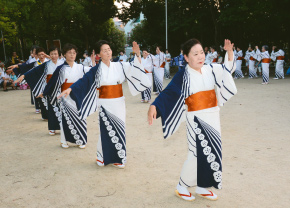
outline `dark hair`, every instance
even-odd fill
[[[40,47],[38,45],[34,45],[31,47],[31,51],[34,51],[32,50],[36,49]]]
[[[76,52],[77,53],[78,53],[77,48],[75,45],[68,43],[66,44],[65,44],[62,50],[62,54],[64,55],[70,50],[74,49]]]
[[[162,46],[158,45],[157,44],[156,49],[158,47],[161,52],[162,50]]]
[[[50,52],[57,50],[59,57],[61,54],[59,48],[55,46],[51,46],[53,47],[50,47],[48,52],[50,55]]]
[[[36,50],[36,54],[37,54],[41,52],[45,52],[44,48],[40,47],[39,46]]]
[[[191,39],[187,41],[182,45],[183,54],[187,56],[188,56],[191,49],[191,48],[197,44],[200,44],[201,45],[200,41],[196,39]]]
[[[269,48],[268,45],[263,45],[262,48],[263,46],[265,50],[268,51]]]
[[[110,46],[109,42],[105,40],[101,40],[99,41],[95,44],[95,45],[94,49],[96,53],[96,54],[100,54],[101,48],[102,46],[106,44]]]
[[[216,51],[216,47],[214,46],[209,47],[213,49]]]

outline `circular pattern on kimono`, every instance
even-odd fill
[[[67,120],[67,124],[70,125],[73,123],[69,120],[68,122]]]
[[[107,121],[107,117],[103,117],[102,119],[103,121]]]
[[[199,134],[198,137],[199,140],[203,140],[205,138],[204,134]]]
[[[69,129],[73,129],[75,127],[73,125],[69,125]]]
[[[54,110],[56,113],[58,111],[58,107],[54,107],[53,111]]]
[[[46,103],[46,99],[44,98],[41,99],[43,103]]]
[[[109,125],[105,128],[109,131],[113,130],[112,129],[112,126],[110,125]]]
[[[203,153],[206,155],[209,155],[211,152],[211,147],[208,146],[203,149]]]
[[[72,131],[71,129],[71,134],[75,135],[77,132],[74,128]]]
[[[126,164],[127,160],[126,161],[126,157],[122,159],[122,164]]]
[[[119,140],[120,139],[116,136],[113,136],[111,139],[111,140],[113,143],[117,143]]]
[[[65,118],[68,122],[69,118],[69,117],[65,117]]]
[[[116,142],[115,147],[117,150],[121,150],[122,148],[122,144],[121,143],[117,143]]]
[[[117,133],[113,130],[112,129],[109,133],[110,138],[111,137],[115,136],[115,133]]]
[[[56,116],[58,117],[62,114],[60,112],[56,112]]]
[[[198,126],[198,125],[195,121],[194,123],[194,128],[197,128]]]
[[[207,159],[208,163],[212,163],[214,160],[215,162],[216,156],[212,153],[210,153],[207,157]]]
[[[104,112],[100,112],[100,116],[102,117],[105,116]]]
[[[201,146],[204,147],[206,147],[208,143],[208,141],[204,140],[201,141]]]
[[[105,125],[107,126],[111,123],[109,121],[105,121]]]
[[[216,182],[221,182],[222,180],[222,172],[220,171],[215,172],[213,173],[214,179]]]
[[[103,111],[101,107],[99,108],[99,112],[102,112]]]
[[[81,140],[77,140],[76,143],[78,145],[82,145],[83,143],[83,141]]]
[[[218,189],[222,189],[222,183],[221,181],[218,185]]]
[[[211,169],[215,171],[218,171],[220,166],[218,162],[212,162],[211,165]]]
[[[118,151],[118,155],[120,158],[124,158],[125,156],[125,150],[120,150]]]
[[[197,128],[194,130],[196,134],[200,134],[201,133],[201,129],[199,128]]]
[[[62,118],[60,117],[58,117],[58,121],[61,122],[62,120]]]
[[[76,134],[75,136],[74,134],[74,139],[77,140],[81,139],[80,138],[80,136]]]

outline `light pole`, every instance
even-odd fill
[[[167,24],[167,0],[165,0],[165,13],[166,27],[166,49],[168,49],[168,37]]]

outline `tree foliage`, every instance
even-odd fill
[[[0,0],[0,4],[4,9],[1,10],[0,17],[0,28],[4,33],[6,44],[10,44],[11,47],[8,46],[8,51],[15,50],[19,51],[20,47],[20,43],[24,46],[24,57],[28,57],[29,49],[33,43],[45,47],[47,39],[49,41],[60,39],[62,44],[62,45],[69,42],[75,44],[79,49],[81,55],[84,50],[91,50],[95,42],[101,39],[112,39],[114,47],[118,48],[122,44],[124,44],[124,36],[116,29],[112,20],[109,20],[116,16],[118,11],[114,3],[114,0],[16,0],[12,1],[4,0]],[[0,50],[0,56],[2,51]]]
[[[182,43],[193,37],[198,39],[206,46],[214,45],[218,47],[223,43],[223,39],[227,38],[232,40],[236,44],[245,49],[249,44],[256,45],[269,44],[267,45],[283,43],[285,47],[289,48],[290,44],[290,26],[289,28],[290,17],[288,13],[290,6],[290,0],[275,1],[271,0],[243,0],[239,1],[233,0],[196,0],[192,1],[186,0],[168,0],[168,44],[170,51],[178,53]],[[131,6],[127,8],[123,7],[123,11],[119,17],[125,21],[129,19],[136,18],[142,11],[146,19],[139,27],[134,30],[132,36],[137,40],[140,34],[141,43],[152,45],[160,44],[165,46],[165,0],[134,0],[133,2],[127,1]]]

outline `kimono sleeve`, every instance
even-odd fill
[[[144,67],[139,61],[136,56],[135,56],[133,61],[130,63],[127,62],[123,63],[120,62],[121,66],[122,64],[124,74],[126,78],[128,81],[129,89],[132,95],[135,96],[141,92],[145,91],[147,88],[151,87],[152,84],[149,79],[145,71]]]
[[[18,65],[18,68],[14,68],[13,71],[14,72],[16,76],[18,76],[22,75],[27,72],[34,67],[35,63],[36,62],[33,62],[28,64],[24,63],[20,65]]]
[[[157,113],[157,118],[161,117],[163,131],[163,135],[165,139],[172,135],[178,128],[180,124],[183,119],[183,115],[185,110],[185,99],[182,92],[183,78],[185,70],[186,69],[180,69],[176,74],[168,85],[159,95],[152,104],[156,107]]]
[[[80,119],[84,120],[85,119],[90,115],[97,110],[97,91],[99,76],[98,72],[99,64],[94,67],[93,67],[80,79],[76,82],[70,87],[72,90],[70,94],[70,96],[76,103],[77,108],[79,113]]]
[[[45,63],[34,68],[25,73],[24,72],[25,78],[25,79],[30,87],[34,96],[38,96],[43,92],[46,85],[46,73],[45,69],[48,62]]]
[[[261,61],[262,57],[262,55],[259,49],[258,50],[257,48],[256,53],[254,57],[256,59],[259,61]]]
[[[61,92],[61,86],[63,83],[63,81],[61,77],[61,70],[64,66],[66,64],[61,64],[63,65],[58,66],[54,72],[50,80],[45,87],[43,92],[43,96],[48,96],[50,97],[50,101],[52,105],[56,105],[57,103],[57,97]]]
[[[228,61],[228,54],[226,53],[225,57],[224,64],[216,64],[210,65],[212,68],[212,72],[215,80],[216,90],[216,94],[219,106],[223,106],[229,99],[237,93],[237,89],[233,78],[232,75],[236,68],[236,62],[234,61]]]

